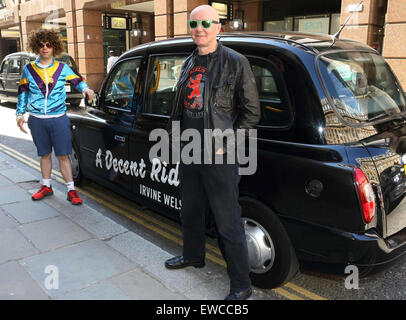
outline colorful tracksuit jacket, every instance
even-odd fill
[[[75,74],[69,66],[54,59],[52,63],[46,68],[39,67],[39,57],[36,61],[28,63],[24,68],[18,89],[18,101],[16,111],[16,115],[23,114],[27,111],[32,115],[42,117],[59,115],[66,113],[66,106],[65,102],[66,98],[65,84],[69,83],[82,93],[89,86],[79,76]]]

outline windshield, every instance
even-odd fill
[[[360,52],[336,52],[321,56],[319,60],[319,64],[321,76],[327,90],[334,103],[336,109],[346,121],[355,123],[366,122],[371,122],[379,119],[383,119],[392,114],[405,111],[405,97],[402,89],[386,62],[380,55],[372,53]]]

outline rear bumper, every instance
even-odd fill
[[[326,227],[304,223],[300,223],[284,220],[283,222],[290,236],[298,258],[302,262],[318,263],[344,266],[349,264],[368,268],[388,266],[406,253],[406,227],[391,237],[384,239],[373,230],[370,230],[362,234],[352,233]]]

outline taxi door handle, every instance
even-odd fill
[[[117,135],[116,136],[115,134],[114,139],[121,142],[125,142],[125,137]]]

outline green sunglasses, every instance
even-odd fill
[[[210,27],[212,23],[216,24],[220,24],[220,22],[213,20],[209,20],[205,19],[207,20],[188,20],[188,22],[190,29],[196,29],[198,26],[199,23],[202,27],[202,28],[206,29],[210,28]]]

